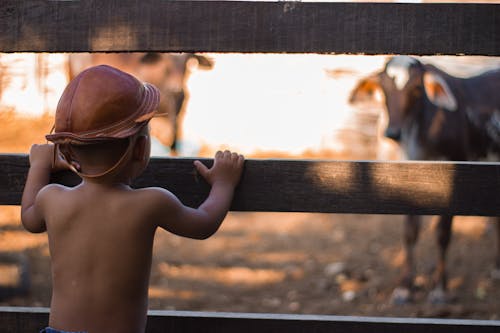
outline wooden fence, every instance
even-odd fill
[[[96,0],[80,1],[3,0],[0,5],[0,52],[103,52],[140,51],[176,52],[224,52],[400,54],[500,55],[500,5],[476,4],[409,4],[273,2]],[[295,160],[248,160],[231,209],[242,211],[289,211],[342,213],[413,214],[442,214],[500,216],[500,163],[317,161]],[[344,332],[424,332],[499,332],[500,321],[341,317],[330,316],[150,311],[147,332]],[[208,186],[194,175],[191,159],[156,158],[135,185],[139,187],[152,185],[168,187],[188,205],[197,205],[207,193]],[[19,205],[28,165],[27,155],[0,155],[0,204]],[[0,308],[0,327],[3,332],[34,332],[47,324],[48,310],[35,308],[5,308]],[[73,185],[79,180],[67,172],[54,176],[54,181]]]

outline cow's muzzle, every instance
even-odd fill
[[[396,129],[394,128],[388,127],[385,132],[385,136],[396,141],[399,141],[401,137],[401,131],[400,129]]]

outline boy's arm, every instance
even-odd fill
[[[21,220],[23,225],[28,231],[36,233],[44,232],[46,229],[45,222],[39,206],[37,203],[37,197],[39,192],[49,183],[51,173],[55,170],[55,166],[53,166],[54,152],[54,145],[48,144],[38,145],[34,144],[30,150],[30,167],[24,189],[21,204]]]
[[[198,239],[204,239],[209,237],[218,230],[228,211],[233,198],[234,190],[240,179],[242,172],[244,161],[244,156],[227,151],[223,152],[216,152],[213,166],[209,169],[200,162],[195,160],[195,167],[211,186],[210,192],[206,200],[196,209],[185,206],[172,194],[164,190],[158,189],[158,193],[156,205],[159,209],[154,219],[159,221],[158,225],[163,228],[178,235]]]

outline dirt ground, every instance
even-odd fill
[[[486,219],[471,217],[457,218],[448,260],[450,288],[457,300],[447,305],[430,305],[426,299],[430,287],[429,280],[436,254],[432,218],[426,219],[417,248],[419,289],[414,303],[401,306],[391,304],[390,296],[397,282],[403,258],[401,240],[403,216],[350,215],[291,213],[230,213],[219,232],[210,239],[203,241],[184,239],[162,231],[158,232],[155,241],[150,292],[150,309],[157,309],[349,315],[500,319],[500,282],[490,279],[496,245],[493,224]],[[46,234],[28,234],[19,223],[19,207],[0,206],[0,254],[13,254],[27,259],[31,286],[27,295],[0,299],[0,305],[19,306],[49,306],[51,289],[49,257]],[[0,113],[0,122],[5,125],[0,133],[0,152],[27,152],[30,144],[37,141],[51,128],[51,118],[23,119],[8,113]],[[8,271],[3,269],[4,281]]]

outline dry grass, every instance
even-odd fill
[[[2,129],[0,132],[0,153],[27,153],[33,143],[41,143],[45,142],[44,135],[49,133],[54,120],[53,116],[47,115],[35,118],[29,117],[23,117],[14,112],[0,112],[0,122],[2,125]]]

